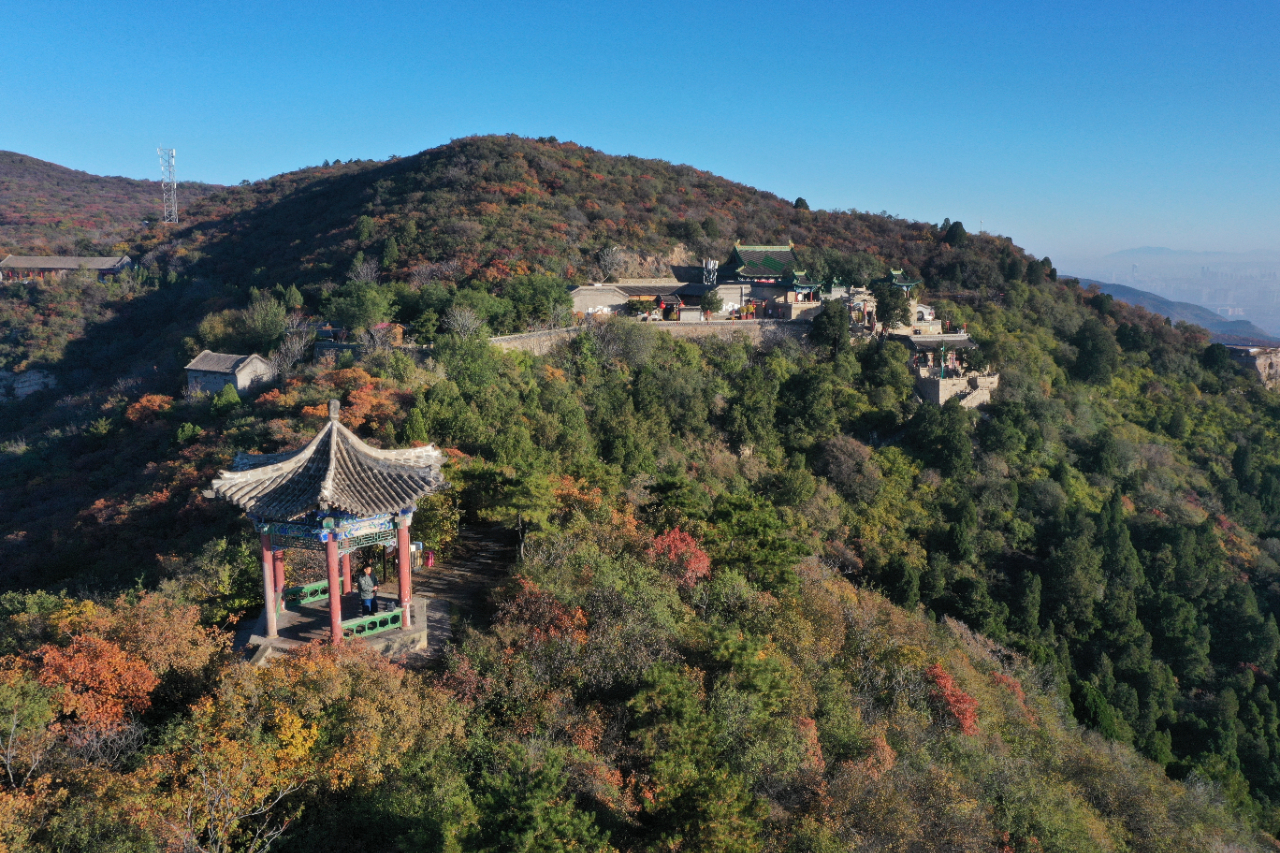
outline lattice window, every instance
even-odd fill
[[[345,555],[353,552],[361,548],[379,544],[393,543],[397,540],[395,530],[390,531],[378,531],[347,539],[339,540],[339,553]]]

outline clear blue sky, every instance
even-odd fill
[[[234,183],[329,160],[407,155],[476,132],[552,135],[606,151],[688,163],[787,197],[805,196],[814,207],[854,208],[937,222],[947,217],[1000,234],[1056,261],[1144,245],[1232,252],[1275,247],[1280,227],[1280,8],[1273,2],[903,3],[609,2],[199,2],[0,0],[5,28],[0,146],[89,172],[155,178],[157,145],[177,148],[179,178]]]

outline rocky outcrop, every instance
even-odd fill
[[[56,380],[52,374],[40,369],[33,369],[18,373],[0,376],[0,398],[24,398],[39,391],[56,387]]]

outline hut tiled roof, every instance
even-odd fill
[[[77,270],[82,266],[90,270],[107,271],[121,269],[129,265],[129,260],[126,256],[104,257],[70,256],[25,256],[7,255],[0,263],[0,269]]]
[[[244,362],[253,356],[246,355],[215,353],[205,349],[184,368],[190,370],[203,371],[219,373],[232,373]]]
[[[230,471],[222,471],[212,485],[212,492],[259,518],[277,521],[295,520],[312,511],[341,511],[364,517],[396,512],[413,507],[419,497],[447,486],[440,472],[445,456],[433,446],[398,450],[381,450],[370,447],[337,420],[338,402],[330,401],[330,420],[307,446],[297,451],[275,454],[237,454]]]

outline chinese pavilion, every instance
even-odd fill
[[[888,275],[880,279],[875,280],[872,284],[891,284],[901,289],[909,295],[910,295],[913,289],[923,284],[922,278],[909,274],[903,269],[890,269]]]
[[[440,472],[445,456],[432,446],[386,451],[370,447],[338,421],[339,402],[329,401],[329,422],[302,450],[275,454],[237,454],[231,467],[212,482],[212,493],[236,504],[250,517],[261,537],[267,637],[277,637],[277,613],[286,608],[327,598],[331,640],[336,644],[345,637],[357,637],[392,628],[410,629],[412,607],[409,529],[419,497],[448,487]],[[398,608],[390,612],[343,621],[340,595],[352,590],[350,554],[364,547],[395,544],[398,570]],[[304,586],[285,588],[282,553],[286,547],[325,552],[328,579]]]

